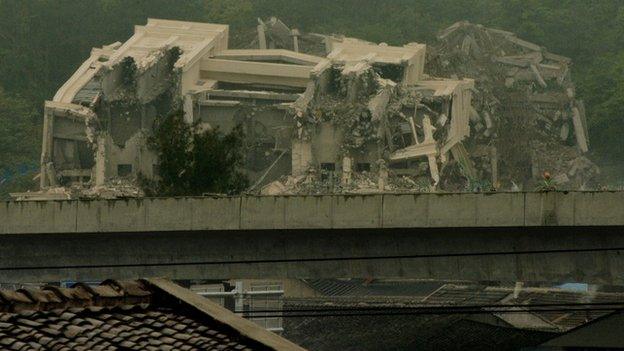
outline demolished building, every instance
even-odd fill
[[[480,174],[488,175],[493,184],[500,183],[505,189],[517,184],[526,188],[530,186],[546,172],[550,173],[559,187],[567,189],[586,189],[593,186],[600,169],[586,156],[589,149],[589,140],[584,103],[576,97],[576,89],[571,77],[571,59],[550,52],[545,48],[518,38],[513,33],[464,22],[459,22],[438,33],[438,42],[429,51],[427,70],[433,74],[444,76],[474,77],[477,82],[471,115],[472,136],[465,144]]]
[[[399,47],[340,36],[303,33],[273,18],[259,22],[253,48],[229,49],[227,25],[149,19],[145,26],[137,26],[129,41],[94,49],[89,58],[46,104],[40,180],[43,193],[15,194],[19,199],[101,197],[139,197],[144,195],[134,182],[138,176],[158,179],[158,158],[147,142],[156,118],[182,108],[186,122],[227,132],[242,124],[245,133],[246,171],[253,185],[248,192],[266,194],[393,192],[470,191],[530,184],[551,166],[560,183],[583,184],[598,170],[583,154],[589,147],[582,103],[576,100],[569,76],[569,61],[510,34],[460,22],[440,34],[440,41],[432,50],[423,44],[411,43]],[[520,120],[518,126],[509,125],[509,115],[526,106],[537,106],[529,121]],[[520,153],[507,152],[501,145],[514,145],[508,138],[525,140],[529,148]],[[562,164],[547,163],[555,150],[567,152]],[[500,89],[516,88],[507,101],[501,98]],[[513,133],[525,123],[529,126],[521,137]],[[522,167],[523,172],[502,170]],[[519,167],[509,157],[520,158]],[[549,148],[557,134],[556,147]],[[540,137],[548,142],[532,143]]]

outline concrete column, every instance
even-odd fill
[[[432,124],[430,118],[426,115],[423,119],[424,140],[424,143],[428,143],[435,142],[433,135],[433,133],[435,129]]]
[[[292,145],[292,175],[295,176],[303,175],[309,167],[312,160],[312,147],[310,141],[293,140]]]
[[[413,118],[409,118],[410,125],[415,145],[419,145],[420,144],[418,139],[414,118],[412,117]]]
[[[343,158],[342,165],[342,176],[341,181],[342,185],[346,185],[350,183],[351,182],[352,174],[352,169],[353,159],[350,157],[346,156]]]
[[[577,144],[582,152],[588,152],[588,145],[586,136],[584,130],[579,109],[575,106],[573,109],[573,122]]]
[[[41,189],[47,188],[50,184],[48,181],[48,163],[52,162],[53,148],[53,141],[54,119],[53,111],[45,107],[44,117],[43,136],[41,159],[41,163],[40,184]]]
[[[235,284],[235,309],[236,311],[240,311],[244,310],[244,289],[243,282],[241,281],[236,281]],[[240,317],[243,314],[239,314]]]
[[[293,48],[295,52],[299,52],[299,43],[298,38],[299,40],[300,32],[299,33],[298,29],[292,29],[291,34],[293,38]]]
[[[97,138],[96,163],[94,168],[95,172],[95,186],[103,186],[106,181],[106,136],[102,135],[98,135]]]
[[[55,170],[53,162],[50,162],[46,164],[46,172],[48,179],[48,183],[50,187],[57,187],[58,185],[56,170]]]
[[[498,159],[497,148],[492,146],[491,151],[491,158],[490,156],[491,163],[492,183],[492,187],[497,187],[498,179]]]
[[[184,97],[183,106],[184,115],[184,119],[186,123],[191,124],[194,122],[193,107],[193,99],[192,95],[188,94],[187,93]]]
[[[436,186],[439,183],[440,179],[439,173],[436,156],[434,155],[427,155],[428,159],[431,176]]]
[[[44,189],[48,187],[49,185],[47,179],[47,164],[42,161],[40,165],[40,189]]]
[[[387,185],[389,173],[388,175],[388,168],[385,161],[381,159],[377,161],[378,169],[378,189],[381,191],[385,190],[386,185]]]
[[[259,45],[259,49],[267,49],[267,44],[265,31],[265,27],[263,24],[259,24],[257,27],[258,37]]]

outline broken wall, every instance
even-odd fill
[[[94,118],[93,112],[86,108],[75,104],[47,102],[44,109],[44,128],[41,161],[41,169],[40,182],[42,188],[53,187],[65,184],[67,179],[82,181],[91,178],[91,170],[95,161],[91,146],[93,136],[88,133]]]
[[[44,138],[44,151],[42,155],[42,188],[61,186],[83,186],[87,188],[93,186],[104,186],[108,180],[118,178],[134,179],[140,174],[150,178],[157,176],[157,156],[148,147],[147,139],[157,117],[167,115],[177,104],[179,75],[172,68],[179,55],[177,49],[159,50],[139,67],[132,59],[123,60],[118,64],[108,67],[102,67],[76,95],[74,104],[47,102],[45,119],[47,134]]]

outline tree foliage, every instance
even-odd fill
[[[36,186],[32,180],[37,168],[39,152],[40,128],[37,122],[37,112],[27,100],[6,95],[0,86],[0,200],[7,198],[9,193],[32,189]]]
[[[184,121],[183,111],[176,111],[156,122],[153,135],[149,138],[150,147],[155,150],[159,158],[159,180],[148,186],[148,192],[162,196],[202,195],[208,193],[218,193],[233,194],[240,193],[248,187],[248,180],[239,170],[244,160],[243,145],[243,131],[239,125],[226,135],[217,129],[203,130],[200,124],[190,125]]]
[[[36,122],[37,118],[36,111],[28,101],[15,97],[11,97],[5,94],[0,86],[0,177],[4,174],[15,173],[36,163],[39,153],[40,128]]]

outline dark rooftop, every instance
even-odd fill
[[[163,279],[151,279],[139,281],[123,282],[108,280],[97,287],[79,283],[70,289],[47,286],[41,289],[23,289],[15,291],[0,290],[0,349],[5,350],[244,350],[304,350],[296,345],[254,324],[191,292]]]
[[[571,329],[582,326],[612,312],[607,310],[588,310],[512,312],[488,312],[486,308],[482,308],[484,313],[477,314],[463,313],[446,314],[378,315],[367,315],[335,316],[336,312],[327,316],[307,316],[300,318],[286,318],[285,323],[286,337],[305,347],[316,350],[415,350],[516,350],[525,347],[534,347]],[[384,308],[448,306],[517,305],[607,303],[621,306],[624,302],[624,292],[582,292],[551,288],[526,287],[516,289],[510,286],[489,286],[480,284],[408,281],[371,281],[354,279],[350,280],[307,280],[307,284],[322,295],[313,297],[291,297],[284,300],[284,307],[290,310],[335,308]]]

